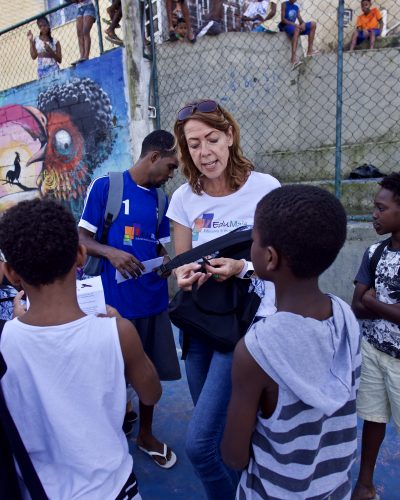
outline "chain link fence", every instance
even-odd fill
[[[76,4],[64,3],[58,7],[39,13],[35,16],[23,21],[0,32],[0,91],[14,87],[37,79],[37,60],[32,60],[30,54],[29,41],[27,37],[28,31],[32,32],[34,37],[40,35],[36,20],[44,14],[50,21],[52,37],[60,42],[62,53],[61,69],[69,67],[72,63],[80,58],[78,42],[76,31]],[[93,26],[90,33],[91,37],[91,45],[90,58],[97,57],[104,51],[110,50],[116,46],[104,39],[104,31],[109,25],[105,22],[109,20],[107,10],[110,4],[109,0],[96,0],[97,21]]]
[[[399,170],[400,160],[400,3],[393,0],[381,0],[371,6],[379,9],[383,28],[382,35],[377,38],[374,49],[370,50],[369,41],[364,41],[353,51],[348,50],[358,17],[362,13],[359,1],[304,0],[299,3],[302,20],[317,24],[311,56],[309,46],[312,35],[301,36],[295,56],[296,64],[291,61],[291,37],[278,29],[284,2],[276,2],[276,14],[260,26],[258,20],[248,21],[249,13],[259,12],[264,18],[273,4],[267,2],[201,1],[187,0],[192,30],[199,35],[194,45],[186,39],[157,44],[158,89],[160,121],[161,128],[171,129],[177,110],[186,103],[198,99],[213,98],[232,113],[240,124],[242,146],[247,157],[252,160],[257,170],[270,173],[284,183],[305,182],[323,186],[340,196],[351,216],[363,218],[370,213],[377,180],[369,178]],[[169,188],[171,192],[184,180],[178,176]],[[169,26],[164,26],[163,40],[169,39]],[[364,179],[348,179],[358,175]]]

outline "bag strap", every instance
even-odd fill
[[[376,274],[376,270],[377,266],[385,248],[391,243],[391,238],[388,238],[379,243],[370,259],[369,263],[369,267],[370,277],[372,283],[375,283]]]
[[[239,228],[224,235],[196,247],[177,256],[165,265],[161,265],[158,272],[164,273],[165,272],[169,272],[176,268],[189,263],[196,262],[204,256],[210,255],[220,251],[224,248],[240,243],[251,240],[252,229],[242,230]]]
[[[122,201],[123,195],[123,172],[118,172],[112,171],[108,173],[109,179],[109,188],[107,201],[104,216],[104,225],[102,234],[99,242],[106,245],[108,235],[111,225],[115,220],[119,213]]]
[[[0,421],[3,427],[11,450],[17,462],[27,488],[31,496],[32,500],[47,500],[48,498],[33,465],[14,422],[7,407],[2,388],[0,382]],[[7,371],[7,365],[0,351],[0,380]],[[0,338],[4,326],[6,322],[5,320],[0,320]]]
[[[166,197],[165,193],[162,188],[158,188],[156,189],[157,193],[157,208],[158,206],[157,213],[157,230],[156,235],[158,240],[159,231],[161,223],[163,219],[166,205]]]

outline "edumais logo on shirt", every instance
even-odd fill
[[[194,224],[192,231],[192,241],[197,241],[199,237],[200,232],[207,229],[214,230],[220,230],[219,232],[227,232],[226,230],[230,231],[247,224],[245,221],[231,220],[222,220],[220,221],[214,220],[214,213],[204,213],[201,218],[195,219]],[[221,231],[222,227],[224,231]]]
[[[141,232],[141,228],[140,224],[135,224],[132,226],[125,226],[125,228],[123,242],[124,245],[132,246],[132,242],[135,238],[139,237]]]

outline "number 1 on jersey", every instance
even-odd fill
[[[124,205],[124,213],[125,215],[129,215],[129,199],[127,199],[122,202]]]

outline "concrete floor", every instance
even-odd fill
[[[199,480],[194,473],[192,467],[185,454],[184,447],[185,436],[192,409],[192,404],[187,385],[183,362],[181,366],[183,378],[179,381],[163,383],[163,395],[160,402],[155,411],[154,432],[159,439],[166,442],[176,452],[178,459],[177,463],[171,470],[165,470],[155,465],[151,459],[137,448],[134,441],[135,437],[135,431],[129,441],[130,449],[134,459],[134,469],[138,479],[140,491],[144,500],[202,500],[206,498]],[[400,438],[393,425],[389,423],[385,440],[378,459],[375,476],[375,481],[381,500],[400,500]],[[353,478],[356,479],[359,465],[359,456],[354,468]],[[361,437],[362,421],[359,421],[359,440]]]

